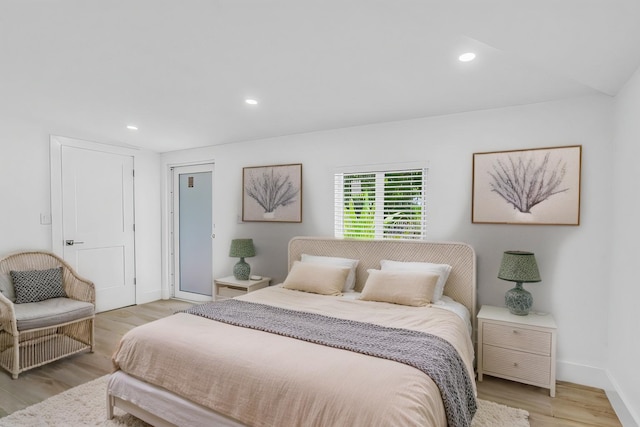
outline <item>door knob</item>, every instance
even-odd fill
[[[72,240],[66,240],[65,242],[66,246],[73,246],[75,244],[84,244],[84,242]]]

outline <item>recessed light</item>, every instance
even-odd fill
[[[472,52],[468,52],[459,56],[459,60],[462,62],[468,62],[474,60],[476,56],[476,54]]]
[[[127,129],[137,131],[138,129],[138,127],[134,125],[127,125],[126,127]]]
[[[245,98],[245,103],[251,105],[257,105],[258,103],[259,102],[255,99],[247,98],[246,100]]]

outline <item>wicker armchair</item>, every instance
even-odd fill
[[[95,293],[94,283],[80,277],[65,261],[53,254],[45,252],[23,252],[8,256],[0,260],[0,280],[3,280],[5,292],[0,294],[0,366],[10,372],[15,380],[19,373],[85,350],[93,351],[94,343]],[[11,286],[10,271],[45,270],[62,267],[62,285],[67,297],[54,298],[43,301],[16,304],[12,301]]]

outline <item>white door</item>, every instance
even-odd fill
[[[132,155],[119,153],[116,146],[111,153],[109,147],[86,142],[86,148],[78,146],[84,144],[60,144],[58,153],[53,154],[53,146],[66,139],[52,137],[52,178],[54,170],[54,160],[59,161],[60,193],[52,189],[52,195],[60,197],[61,232],[53,234],[58,240],[53,246],[60,245],[62,257],[82,276],[94,282],[96,289],[96,310],[100,312],[135,304],[134,214],[134,160]]]
[[[213,274],[213,180],[213,164],[173,167],[173,293],[175,297],[195,301],[210,301],[212,296]]]

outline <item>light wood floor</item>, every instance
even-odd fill
[[[130,307],[98,314],[96,321],[96,348],[94,353],[82,353],[23,373],[14,381],[6,371],[0,371],[0,417],[4,416],[38,402],[68,389],[104,375],[111,372],[111,355],[121,336],[127,331],[134,327],[171,314],[176,311],[186,308],[191,304],[182,301],[168,300]],[[550,398],[547,390],[486,376],[483,381],[477,385],[480,398],[524,409],[530,412],[531,427],[548,426],[621,426],[604,392],[598,389],[562,382],[557,383],[556,398]]]
[[[549,397],[548,390],[488,376],[483,376],[483,381],[478,383],[478,397],[487,400],[527,410],[530,414],[529,420],[532,427],[587,426],[601,427],[622,426],[608,400],[604,390],[565,382],[557,382],[556,389],[556,398]]]

